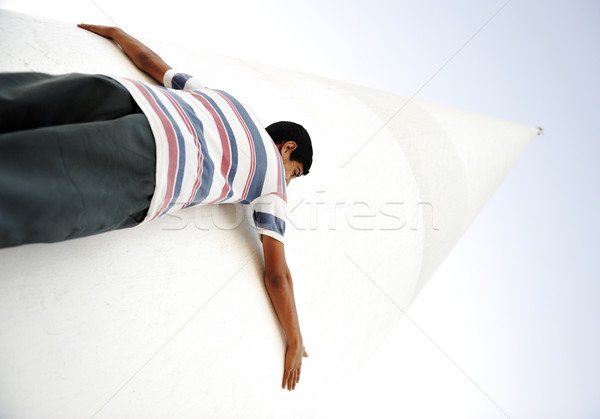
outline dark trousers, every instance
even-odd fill
[[[55,242],[138,225],[146,216],[155,185],[155,143],[147,120],[129,93],[117,82],[105,76],[76,74],[56,76],[37,73],[0,73],[0,247],[8,247],[26,243]]]

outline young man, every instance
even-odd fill
[[[81,24],[82,28],[115,41],[136,66],[164,86],[155,86],[128,79],[78,74],[59,76],[35,73],[0,74],[0,247],[39,242],[53,242],[133,226],[185,207],[202,204],[235,203],[250,204],[263,247],[265,266],[264,282],[287,339],[282,387],[292,391],[299,380],[302,358],[308,355],[304,348],[295,305],[291,275],[285,259],[283,240],[285,225],[286,187],[292,179],[308,173],[312,162],[312,147],[309,135],[302,126],[291,122],[278,122],[264,129],[250,110],[226,92],[204,88],[198,80],[172,69],[156,54],[137,40],[118,28]]]

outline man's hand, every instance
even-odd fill
[[[78,24],[77,26],[81,28],[97,34],[106,38],[111,39],[112,39],[112,37],[111,33],[119,29],[114,27],[96,25],[86,24]]]
[[[163,86],[164,75],[171,67],[162,60],[158,55],[145,45],[122,30],[116,27],[105,26],[85,24],[79,24],[76,26],[112,40],[118,44],[126,55],[129,57],[138,68],[152,77]]]
[[[296,345],[290,345],[288,344],[285,357],[285,366],[282,387],[284,390],[287,384],[288,391],[294,390],[296,385],[299,381],[300,377],[302,358],[308,356],[303,345],[302,344]]]

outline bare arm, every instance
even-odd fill
[[[138,68],[152,77],[162,85],[165,72],[171,68],[170,66],[163,61],[161,57],[154,52],[139,41],[128,34],[119,28],[95,25],[83,24],[79,24],[78,27],[82,28],[114,41],[121,47],[124,52],[133,62]]]
[[[279,320],[284,330],[287,341],[284,372],[282,388],[294,389],[300,377],[302,358],[308,356],[303,345],[295,303],[291,274],[285,260],[284,245],[275,239],[262,234],[262,240],[265,265],[265,285]]]

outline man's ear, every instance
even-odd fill
[[[288,141],[283,145],[283,149],[290,152],[296,149],[297,148],[297,144],[293,141]]]

